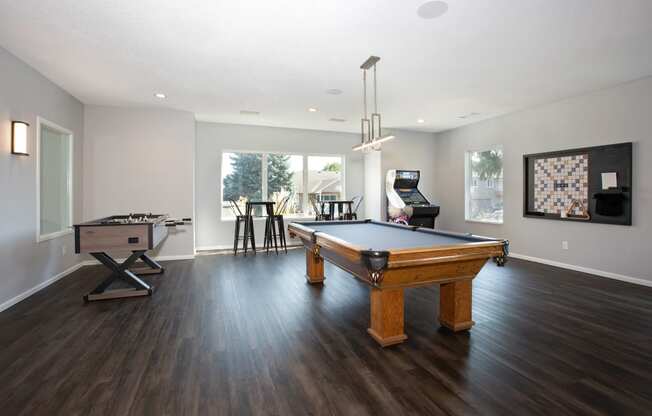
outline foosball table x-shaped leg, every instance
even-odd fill
[[[145,282],[129,269],[140,258],[150,269],[140,269],[136,272],[143,274],[162,273],[163,269],[158,263],[146,255],[144,250],[133,251],[133,252],[124,262],[120,264],[105,252],[93,253],[90,254],[106,267],[110,269],[113,273],[101,283],[91,292],[83,297],[86,302],[98,300],[112,299],[128,297],[147,296],[151,295],[153,291],[153,287]],[[118,278],[131,287],[108,290],[108,289]]]

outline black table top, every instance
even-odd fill
[[[319,201],[319,203],[324,204],[328,203],[329,204],[340,204],[353,203],[353,200],[326,200],[324,201]]]
[[[269,201],[250,201],[245,204],[252,205],[261,205],[274,204],[277,202]]]

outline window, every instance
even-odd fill
[[[73,136],[71,132],[43,119],[38,118],[37,123],[37,174],[38,186],[37,211],[38,219],[37,240],[41,241],[57,237],[71,232],[73,201],[72,177],[73,161]]]
[[[252,200],[261,200],[263,195],[262,180],[262,163],[263,155],[259,153],[223,153],[222,158],[222,207],[223,217],[234,218],[234,214],[230,205],[233,200],[244,215],[245,203]]]
[[[244,213],[246,201],[258,201],[264,199],[276,202],[275,208],[283,207],[283,215],[290,217],[304,217],[313,215],[307,195],[318,200],[339,199],[343,196],[343,156],[313,156],[277,153],[231,152],[223,152],[222,157],[222,219],[234,219],[234,214],[230,200],[235,201],[238,208]],[[257,215],[262,215],[262,208],[258,207]]]
[[[501,147],[495,147],[484,151],[470,151],[466,153],[466,202],[465,217],[467,221],[474,221],[503,224],[503,152]]]
[[[343,198],[342,158],[330,156],[308,156],[308,198],[316,201],[338,200]],[[311,203],[308,211],[311,216],[315,214]]]
[[[266,154],[267,174],[267,190],[268,200],[276,202],[275,209],[279,209],[282,204],[284,215],[298,217],[303,216],[304,212],[303,201],[303,170],[304,157],[300,155],[274,154]]]

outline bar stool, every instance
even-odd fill
[[[281,245],[281,248],[284,249],[287,255],[287,245],[285,231],[283,212],[284,212],[288,202],[294,195],[289,195],[282,200],[276,208],[274,215],[274,221],[276,224],[278,231],[279,240]]]
[[[361,194],[360,196],[356,196],[352,198],[352,200],[355,204],[353,210],[351,214],[351,219],[353,220],[357,220],[357,212],[361,203],[362,202],[364,197]]]
[[[323,213],[323,205],[322,203],[321,209],[317,206],[317,202],[314,197],[310,197],[309,200],[315,214],[315,221],[323,221],[327,219]]]
[[[321,216],[324,220],[329,221],[334,220],[333,208],[331,204],[329,202],[331,201],[319,201],[320,207]],[[327,213],[326,211],[326,207],[328,207]]]
[[[246,237],[250,238],[255,248],[255,238],[253,234],[253,224],[251,216],[244,215],[241,210],[236,201],[232,200],[229,200],[230,207],[235,217],[235,224],[233,249],[234,255],[237,255],[238,247],[238,242],[243,240],[243,248],[246,257],[246,248],[245,241]],[[244,228],[244,232],[242,236],[240,234],[241,223],[245,224]]]
[[[267,216],[266,220],[265,229],[264,248],[266,249],[267,254],[269,254],[269,250],[273,239],[275,251],[278,255],[278,242],[277,238],[278,236],[276,228],[274,206],[275,202],[268,201],[260,203],[264,205],[266,214]]]
[[[245,228],[243,241],[244,255],[246,256],[248,248],[248,243],[251,239],[252,250],[255,255],[256,253],[255,238],[253,218],[253,208],[261,203],[251,202],[247,202],[245,208]]]

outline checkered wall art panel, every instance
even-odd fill
[[[573,200],[579,200],[584,206],[588,208],[588,174],[589,159],[588,154],[579,154],[577,155],[536,159],[534,166],[534,207],[536,211],[548,214],[559,214],[570,206]],[[583,210],[576,206],[571,215],[581,215]]]

